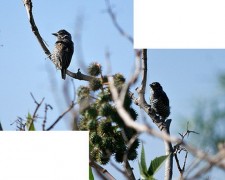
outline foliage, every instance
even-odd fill
[[[139,168],[141,176],[141,179],[150,180],[154,180],[154,175],[159,169],[165,160],[167,159],[168,155],[164,156],[157,157],[153,160],[152,160],[148,169],[147,168],[145,157],[145,153],[143,145],[142,144],[141,157],[139,164]]]
[[[92,169],[89,165],[89,180],[94,180],[94,176],[92,170]]]
[[[35,131],[34,122],[32,117],[30,113],[29,112],[26,120],[26,122],[27,130],[30,131]]]
[[[117,112],[115,105],[112,100],[110,89],[105,80],[103,80],[103,76],[99,77],[101,78],[96,77],[96,79],[89,83],[89,86],[83,86],[79,87],[78,92],[78,102],[80,106],[80,114],[81,112],[79,127],[80,130],[90,130],[90,137],[89,141],[90,147],[90,155],[92,159],[102,164],[107,164],[112,154],[117,162],[123,162],[125,153],[127,156],[128,160],[132,160],[136,159],[137,155],[137,149],[139,145],[139,141],[137,139],[128,150],[127,144],[132,137],[136,134],[136,131],[132,129],[126,127],[123,121]],[[125,98],[124,107],[135,120],[137,117],[137,113],[131,106],[132,101],[130,99],[127,94]],[[122,74],[117,74],[113,76],[114,78],[115,85],[119,91],[123,87],[125,80]],[[88,70],[90,74],[95,75],[99,75],[96,70],[92,70],[91,67],[95,68],[102,67],[99,65],[95,65],[98,63],[92,63]]]

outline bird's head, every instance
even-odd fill
[[[157,91],[162,90],[162,85],[161,87],[160,83],[156,82],[154,82],[150,84],[150,86],[153,91]]]
[[[53,33],[51,34],[55,36],[60,40],[66,39],[71,40],[72,38],[70,33],[63,29],[61,30],[57,31],[59,32]]]

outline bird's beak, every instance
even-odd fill
[[[52,33],[52,35],[57,36],[59,35],[56,33]]]

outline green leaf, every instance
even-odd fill
[[[35,131],[34,122],[33,124],[33,119],[30,113],[28,112],[27,120],[26,124],[28,131]]]
[[[92,169],[89,165],[89,180],[94,180],[94,177],[92,171]]]
[[[141,157],[140,162],[138,162],[140,172],[141,176],[141,179],[148,179],[148,175],[146,163],[145,157],[145,153],[144,148],[142,143]]]
[[[141,177],[141,179],[147,179],[147,177],[146,173],[144,173],[140,163],[138,160],[139,169]]]
[[[167,159],[169,155],[165,155],[165,156],[156,157],[155,159],[151,161],[148,171],[148,175],[151,176],[153,176],[159,169],[163,162]]]
[[[141,159],[140,163],[143,171],[146,172],[147,172],[147,169],[145,157],[145,153],[143,143],[142,146],[141,155]]]

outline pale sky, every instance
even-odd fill
[[[29,93],[32,92],[39,102],[45,96],[45,103],[51,104],[54,109],[50,112],[47,124],[50,125],[68,106],[64,99],[63,86],[67,82],[72,89],[71,78],[67,77],[66,81],[62,81],[60,71],[56,71],[52,63],[47,59],[44,53],[31,30],[25,9],[22,1],[2,1],[0,7],[0,15],[2,18],[0,30],[0,54],[1,64],[0,79],[1,83],[0,104],[1,109],[0,120],[4,130],[15,130],[15,126],[10,125],[19,116],[25,118],[28,112],[32,113],[36,107]],[[105,10],[106,8],[104,1],[85,1],[71,0],[65,1],[61,0],[55,1],[51,0],[47,1],[43,0],[33,2],[33,11],[37,26],[42,36],[52,51],[54,44],[56,38],[50,34],[61,29],[66,29],[71,33],[74,41],[75,47],[74,55],[69,70],[76,72],[81,66],[77,59],[80,54],[80,46],[82,49],[82,54],[86,65],[95,60],[103,65],[103,73],[107,70],[106,66],[107,64],[105,56],[106,51],[110,52],[110,60],[113,73],[119,72],[124,74],[128,78],[133,71],[134,65],[134,54],[132,45],[123,37],[119,34]],[[201,97],[206,98],[217,91],[216,82],[217,75],[224,72],[225,68],[225,50],[148,50],[148,84],[154,81],[160,82],[169,97],[171,105],[171,117],[173,120],[171,127],[171,133],[176,136],[178,132],[182,132],[179,121],[181,116],[187,116],[191,115],[193,102],[197,98]],[[129,34],[133,35],[133,6],[131,1],[125,1],[113,0],[113,8],[119,23]],[[164,152],[163,142],[157,139],[146,136],[142,136],[148,156],[148,163],[156,156],[161,156]],[[83,17],[83,25],[81,31],[81,42],[76,42],[75,34],[78,29],[77,17]],[[69,130],[68,116],[61,121],[55,128],[55,130]],[[122,177],[117,171],[110,167],[108,170],[114,174],[116,178],[121,179]],[[74,80],[76,88],[87,83],[78,80]],[[165,176],[163,170],[157,174],[156,178],[160,179]],[[146,99],[149,100],[149,87],[146,88]],[[41,120],[35,124],[37,127],[41,127],[42,122]],[[44,108],[40,108],[40,115],[43,115]],[[137,160],[131,163],[137,168]],[[135,173],[137,178],[139,177],[138,170]],[[177,170],[174,163],[174,169],[177,175]],[[138,87],[138,84],[132,87],[134,88]],[[71,100],[72,96],[73,91],[71,91]],[[55,82],[54,87],[52,82]]]

